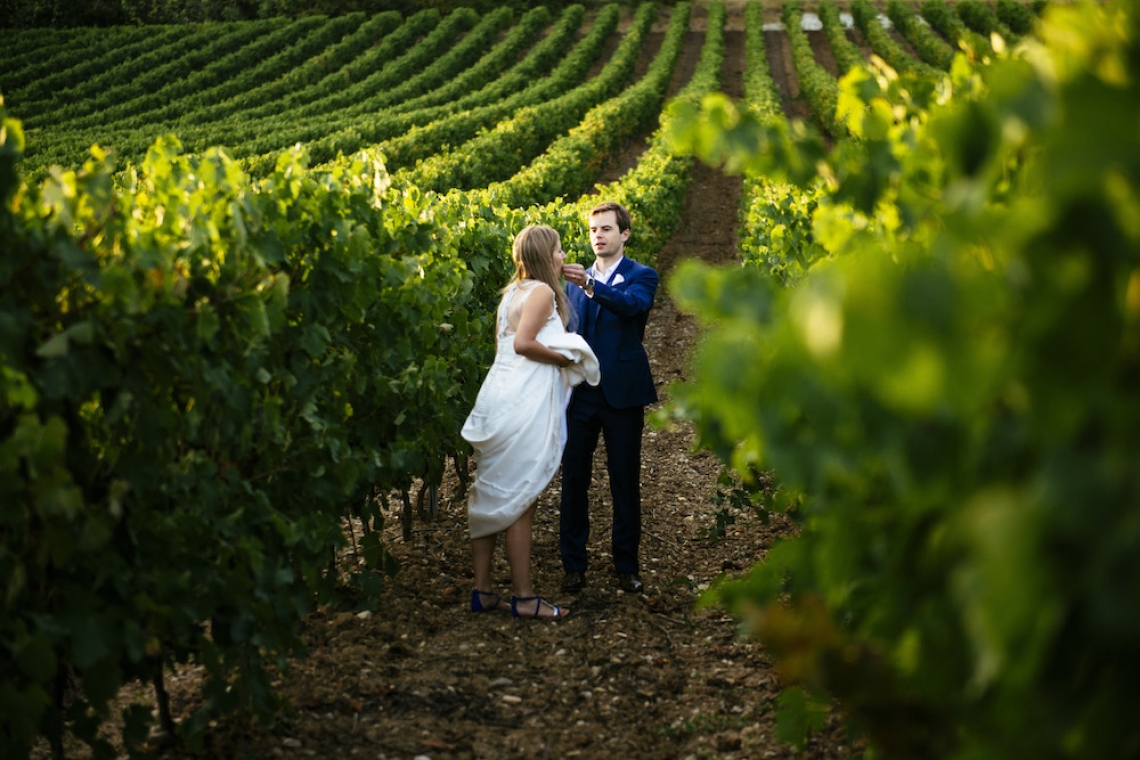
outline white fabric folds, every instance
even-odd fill
[[[574,363],[561,369],[564,401],[568,405],[570,393],[573,387],[583,382],[596,387],[600,381],[600,366],[597,358],[583,337],[576,333],[552,334],[548,340],[540,337],[541,341],[550,348],[557,351],[573,361]]]
[[[514,352],[513,333],[507,333],[507,310],[516,293],[525,298],[531,290],[526,284],[512,286],[498,308],[497,355],[480,389],[474,406],[460,433],[474,447],[477,471],[468,496],[468,526],[471,539],[501,532],[515,522],[547,486],[559,468],[566,437],[565,411],[572,388],[583,381],[596,386],[601,379],[597,357],[580,335],[566,332],[551,301],[551,314],[537,335],[539,341],[575,361],[565,369],[528,359]]]

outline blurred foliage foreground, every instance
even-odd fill
[[[730,271],[690,266],[672,278],[673,290],[711,326],[692,385],[678,389],[678,413],[697,420],[703,438],[743,474],[769,468],[779,480],[781,497],[802,517],[802,534],[776,546],[746,578],[720,584],[709,600],[727,604],[777,657],[784,681],[801,685],[816,701],[787,699],[784,729],[808,726],[823,700],[834,699],[869,740],[868,756],[904,758],[1135,758],[1140,750],[1140,474],[1140,8],[1134,1],[1051,8],[1030,41],[973,65],[961,54],[944,82],[899,77],[886,68],[853,70],[842,80],[839,110],[854,137],[827,150],[810,134],[717,96],[697,108],[674,108],[670,130],[675,146],[753,176],[767,175],[821,191],[810,221],[814,240],[825,252],[794,286],[782,286],[758,265]]]

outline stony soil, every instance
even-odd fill
[[[794,530],[786,516],[776,514],[767,525],[750,512],[740,512],[725,537],[712,541],[719,461],[694,447],[693,429],[681,426],[646,429],[643,464],[643,595],[627,595],[616,588],[609,557],[610,496],[600,450],[591,498],[594,527],[588,588],[573,598],[559,592],[558,477],[540,498],[534,533],[533,569],[537,591],[573,609],[570,618],[557,623],[513,619],[508,613],[471,614],[467,607],[472,584],[462,493],[453,472],[445,482],[437,517],[417,516],[411,542],[403,539],[397,515],[391,515],[384,537],[402,569],[388,581],[374,613],[322,608],[305,620],[302,635],[309,652],[276,681],[289,706],[268,727],[234,716],[212,725],[207,737],[207,755],[228,758],[513,758],[556,757],[611,758],[846,758],[854,755],[837,715],[799,752],[776,739],[773,707],[782,687],[762,643],[742,638],[736,621],[719,609],[697,607],[698,596],[721,575],[738,575],[759,561],[774,541]],[[688,361],[700,335],[694,317],[679,312],[671,300],[669,273],[685,258],[726,265],[735,258],[739,181],[698,163],[679,227],[657,261],[663,284],[645,338],[662,399],[651,413],[668,403],[670,383],[691,379]],[[783,33],[769,33],[767,45],[773,72],[789,115],[804,115]],[[733,2],[722,90],[739,98],[744,59],[741,4]],[[199,672],[187,668],[168,678],[174,716],[187,716],[198,706]],[[685,83],[699,57],[705,15],[699,6],[673,88]],[[509,595],[509,572],[500,551],[494,575],[501,590]],[[634,146],[612,166],[614,177],[634,162],[642,146]],[[184,749],[167,748],[166,758],[190,757]],[[150,700],[147,689],[123,697]],[[812,35],[827,53],[822,34]]]

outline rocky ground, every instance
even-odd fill
[[[573,598],[558,591],[562,574],[558,551],[558,478],[539,499],[534,535],[533,568],[537,592],[573,608],[569,619],[555,623],[514,619],[507,613],[472,614],[467,610],[472,583],[462,492],[453,473],[445,482],[437,518],[417,517],[411,542],[403,540],[397,516],[390,518],[384,539],[402,569],[388,581],[374,613],[322,609],[309,616],[302,629],[309,655],[293,662],[275,684],[290,705],[267,727],[233,716],[210,726],[206,755],[224,758],[585,758],[843,758],[855,756],[837,715],[800,752],[776,739],[773,708],[782,686],[761,642],[744,639],[736,621],[719,609],[698,607],[700,593],[722,575],[738,575],[762,559],[773,542],[795,530],[786,516],[775,514],[767,525],[750,511],[739,511],[724,537],[712,538],[719,461],[694,447],[693,429],[681,425],[646,429],[643,464],[643,595],[628,595],[616,589],[608,550],[610,497],[600,450],[591,500],[594,525],[588,588]],[[688,360],[700,336],[694,317],[679,312],[670,298],[669,275],[679,261],[691,257],[719,265],[735,259],[739,181],[698,163],[678,230],[657,261],[663,284],[645,338],[663,401],[649,412],[668,404],[670,382],[690,379]],[[741,4],[732,4],[723,90],[739,98],[744,61]],[[771,33],[768,43],[773,72],[790,114],[802,113],[781,34]],[[188,668],[168,678],[175,717],[189,715],[198,705],[199,672]],[[699,56],[704,15],[696,8],[690,40],[674,84],[683,84]],[[494,575],[501,590],[509,595],[509,571],[500,551]],[[637,159],[638,145],[613,165],[614,175]],[[165,757],[190,757],[184,749],[170,748]],[[140,686],[134,698],[151,698]]]

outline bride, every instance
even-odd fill
[[[564,254],[558,232],[548,226],[532,225],[518,232],[511,251],[517,271],[503,293],[497,312],[497,354],[461,432],[474,449],[477,469],[468,497],[468,521],[473,557],[475,586],[471,600],[471,611],[508,610],[516,617],[563,618],[569,612],[534,594],[530,573],[533,516],[537,497],[558,471],[566,438],[565,409],[573,386],[583,381],[596,386],[600,378],[597,358],[581,336],[566,331],[571,308],[559,281]],[[497,535],[503,532],[514,592],[509,605],[492,589],[491,568]]]

